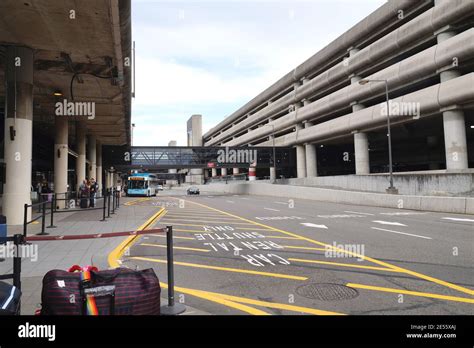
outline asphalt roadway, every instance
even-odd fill
[[[252,314],[381,315],[385,314],[404,315],[474,315],[474,216],[348,205],[304,200],[242,195],[213,195],[187,196],[171,195],[165,191],[157,197],[137,200],[130,204],[163,206],[167,211],[153,227],[172,225],[174,233],[174,256],[176,300],[208,314]],[[166,288],[166,239],[164,235],[149,235],[138,238],[122,259],[122,265],[132,268],[153,268]]]

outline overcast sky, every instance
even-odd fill
[[[133,38],[136,42],[136,97],[133,101],[132,121],[135,125],[133,145],[167,145],[170,140],[177,140],[179,146],[186,146],[186,120],[193,114],[202,114],[204,133],[288,72],[318,51],[383,4],[386,0],[310,0],[306,1],[284,0],[229,0],[197,1],[133,0]]]

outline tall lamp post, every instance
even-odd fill
[[[133,146],[133,134],[135,126],[135,123],[132,123],[131,126],[132,126],[131,131],[131,146]]]
[[[387,119],[388,141],[389,163],[389,174],[390,186],[386,190],[387,193],[398,194],[398,190],[394,187],[393,182],[393,174],[392,151],[391,133],[390,114],[390,109],[388,89],[388,81],[384,79],[363,79],[359,81],[359,85],[364,85],[373,82],[385,82],[385,89],[387,109]]]

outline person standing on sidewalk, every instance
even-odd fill
[[[87,208],[88,206],[88,204],[87,203],[90,195],[89,192],[89,187],[87,181],[88,180],[83,180],[83,181],[79,188],[80,202],[80,207],[83,208]]]
[[[91,178],[90,187],[90,207],[95,207],[97,190],[98,190],[98,184],[96,183],[94,178]]]

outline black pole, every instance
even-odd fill
[[[185,305],[180,304],[176,304],[174,298],[174,272],[173,249],[173,237],[172,226],[167,226],[167,264],[168,286],[168,305],[161,307],[161,314],[166,315],[177,315],[183,313],[186,309]]]
[[[103,207],[103,216],[102,220],[99,221],[106,221],[106,195],[104,195],[104,191],[102,191]]]
[[[27,235],[27,227],[28,223],[27,219],[28,209],[28,204],[25,203],[24,206],[24,213],[23,230],[23,235],[26,239]]]
[[[41,232],[36,235],[47,235],[49,234],[45,232],[45,228],[46,210],[46,205],[47,201],[42,203],[42,213],[41,224],[42,224],[41,228]]]
[[[110,189],[107,189],[107,207],[108,213],[107,217],[110,218]]]
[[[18,253],[19,247],[19,245],[23,243],[23,236],[19,234],[15,234],[13,239],[16,251],[13,260],[13,285],[19,289],[21,292],[21,256],[19,252]]]
[[[112,191],[112,214],[115,214],[115,188],[113,188]]]
[[[54,214],[55,204],[58,203],[54,201],[56,201],[56,194],[54,194],[51,201],[51,211],[50,226],[46,227],[49,228],[56,228],[56,226],[54,226]]]

